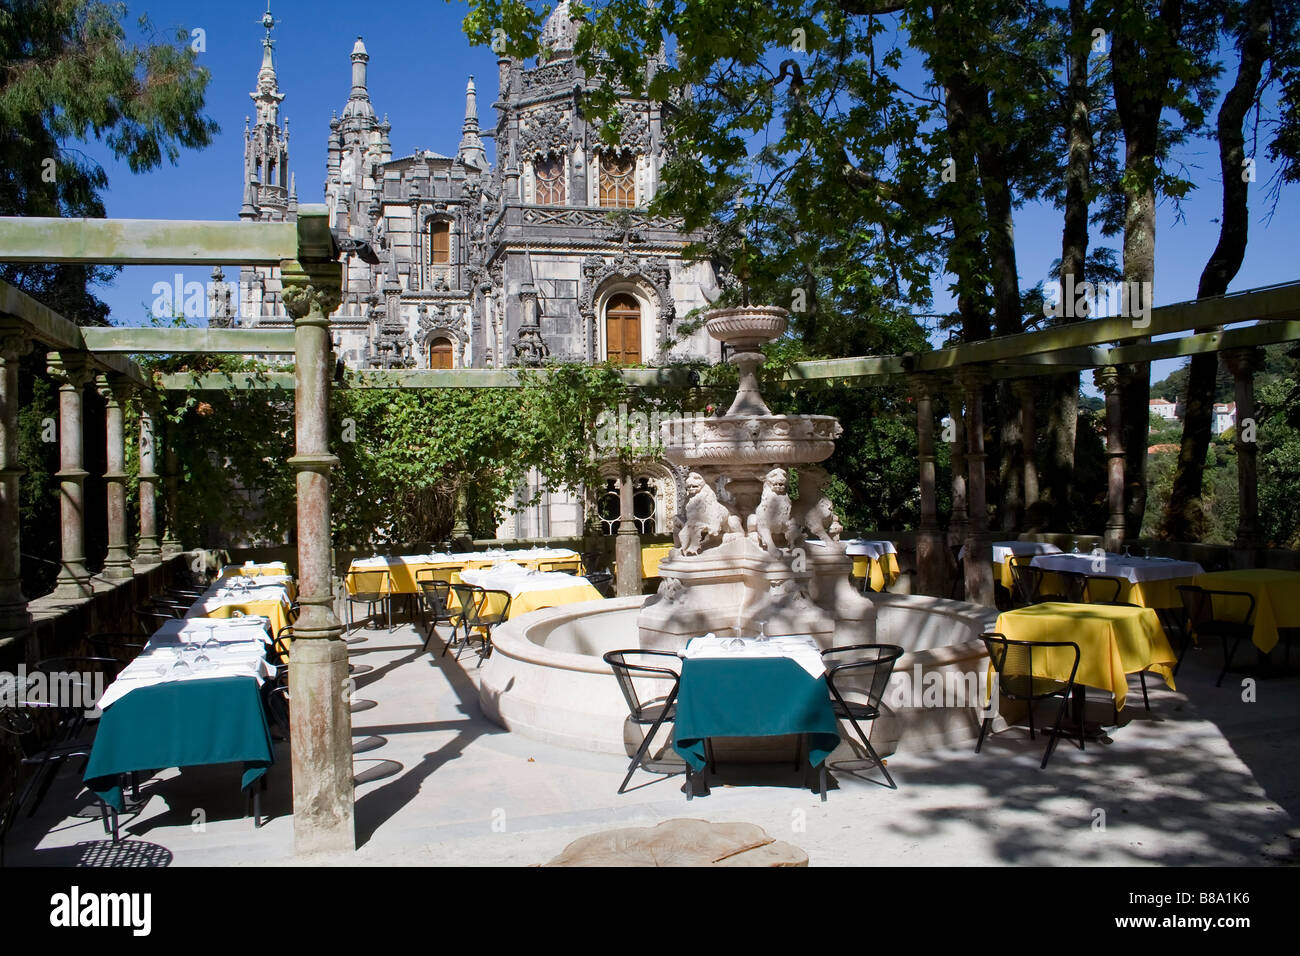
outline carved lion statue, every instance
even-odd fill
[[[701,550],[720,541],[725,531],[731,530],[735,519],[725,505],[720,502],[711,486],[698,472],[690,472],[685,483],[688,497],[685,508],[685,518],[676,530],[676,542],[682,554],[686,556],[698,554]]]
[[[830,478],[822,468],[810,468],[800,472],[801,495],[796,507],[795,519],[800,526],[829,546],[839,542],[839,536],[843,529],[834,512],[834,505],[823,492]]]
[[[780,553],[781,549],[778,538],[787,549],[796,547],[801,540],[799,523],[794,519],[792,505],[787,494],[788,478],[785,469],[777,467],[768,472],[764,479],[763,491],[754,515],[754,521],[759,543],[768,553]]]

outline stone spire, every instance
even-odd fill
[[[240,218],[282,221],[287,217],[288,195],[288,124],[280,125],[279,109],[285,95],[279,91],[273,56],[274,43],[271,34],[277,22],[270,10],[269,0],[268,8],[261,21],[266,32],[262,42],[262,61],[257,77],[256,89],[249,94],[255,105],[256,117],[250,128],[246,122],[245,149],[245,193],[240,212]]]
[[[571,56],[576,42],[578,25],[571,15],[569,0],[561,0],[548,18],[539,37],[539,44],[544,54],[543,59],[556,59]]]
[[[351,53],[352,69],[352,84],[348,102],[344,108],[343,120],[358,119],[375,120],[375,112],[369,96],[367,81],[367,73],[369,57],[362,38],[358,36]]]
[[[476,99],[476,88],[472,74],[468,80],[466,90],[466,104],[462,135],[459,145],[457,157],[459,161],[468,166],[484,171],[488,169],[487,157],[480,135]]]

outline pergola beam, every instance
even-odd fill
[[[114,327],[82,329],[84,347],[95,353],[106,354],[116,353],[129,354],[182,354],[193,353],[250,355],[257,354],[291,355],[294,351],[294,332],[289,330],[190,328]]]
[[[70,263],[132,265],[279,265],[282,260],[292,259],[298,254],[298,234],[294,223],[270,223],[31,217],[27,218],[1,217],[0,222],[0,261],[23,263]]]

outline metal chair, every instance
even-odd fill
[[[465,633],[465,644],[469,643],[472,631],[479,631],[481,640],[478,665],[491,654],[491,630],[507,619],[512,596],[507,591],[483,588],[458,582],[449,586],[460,607],[461,619]]]
[[[905,651],[901,646],[884,644],[860,644],[835,647],[822,651],[822,658],[827,665],[826,682],[832,698],[832,707],[837,719],[847,719],[852,725],[870,758],[882,771],[891,789],[898,789],[884,762],[872,746],[861,724],[869,724],[880,716],[880,706],[895,664]],[[825,761],[821,766],[822,799],[825,800]],[[835,661],[841,655],[851,655],[848,660]]]
[[[121,632],[99,632],[87,635],[86,640],[97,657],[114,659],[125,665],[135,658],[146,645],[140,639],[140,635]]]
[[[1077,643],[1064,641],[1050,642],[1033,642],[1010,640],[1000,633],[991,632],[980,635],[998,677],[998,691],[1002,698],[1029,702],[1029,727],[1031,740],[1035,739],[1034,710],[1035,702],[1053,697],[1062,697],[1062,703],[1040,766],[1045,768],[1059,738],[1061,725],[1073,690],[1080,659],[1080,650]],[[1052,648],[1070,648],[1073,652],[1073,662],[1067,679],[1035,676],[1033,670],[1034,653],[1041,653]],[[993,719],[990,712],[983,720],[975,751],[979,753]],[[1084,746],[1082,728],[1079,737],[1082,750]],[[991,699],[988,706],[991,712],[994,703]]]
[[[349,570],[345,577],[345,594],[348,620],[347,636],[355,629],[354,605],[365,604],[367,608],[366,620],[374,619],[376,606],[381,605],[386,606],[388,631],[392,631],[392,606],[391,599],[392,587],[391,576],[388,570],[366,569],[362,570]],[[382,587],[378,590],[361,590],[357,587],[360,577],[370,575],[381,575]]]
[[[1078,587],[1076,581],[1077,575],[1073,575],[1069,572],[1052,572],[1061,576],[1064,584],[1063,593],[1044,593],[1042,589],[1046,572],[1029,564],[1029,560],[1010,555],[1007,560],[1011,568],[1015,592],[1014,597],[1020,607],[1049,602],[1061,602],[1078,603],[1074,598],[1071,586]]]
[[[1124,582],[1118,577],[1088,574],[1084,576],[1084,597],[1088,603],[1105,604],[1114,605],[1127,602],[1119,602]]]
[[[463,616],[459,608],[452,608],[450,582],[443,580],[421,580],[419,584],[421,591],[420,595],[426,627],[426,639],[422,650],[427,650],[439,624],[450,624],[452,628],[452,638],[457,633]],[[444,654],[450,643],[450,638],[444,648]]]
[[[147,637],[151,636],[168,621],[175,619],[179,616],[150,607],[136,608],[134,613],[143,633]]]
[[[675,722],[677,697],[680,687],[680,659],[675,652],[643,649],[622,649],[605,652],[603,659],[611,668],[629,708],[629,719],[640,728],[649,727],[633,757],[617,792],[622,794],[637,768],[645,765],[650,745],[656,733],[663,724]],[[663,690],[663,682],[672,681],[666,692],[643,699],[636,685],[636,678],[655,682],[655,690]],[[692,795],[691,766],[686,763],[687,795]],[[675,663],[676,667],[658,666],[642,659]]]
[[[1206,637],[1218,637],[1223,641],[1224,663],[1216,681],[1216,687],[1221,686],[1224,677],[1228,671],[1237,648],[1243,640],[1250,641],[1253,636],[1253,620],[1256,607],[1255,596],[1247,592],[1207,589],[1192,585],[1177,585],[1185,612],[1185,642],[1179,657],[1179,665],[1191,641]],[[1215,616],[1214,601],[1216,597],[1226,599],[1230,602],[1247,601],[1247,609],[1243,619],[1237,620]]]
[[[541,572],[554,572],[578,575],[580,570],[580,558],[576,556],[568,558],[562,558],[546,560],[537,562],[537,569]]]
[[[607,568],[605,558],[602,552],[597,551],[585,552],[581,555],[581,573],[603,597],[609,598],[613,596],[614,576]]]

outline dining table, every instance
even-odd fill
[[[892,541],[881,539],[859,539],[851,539],[846,544],[846,553],[854,559],[853,576],[868,582],[872,590],[879,592],[895,583],[900,574],[897,547]]]
[[[769,639],[705,636],[692,638],[679,654],[682,660],[677,701],[673,747],[695,772],[706,767],[706,743],[710,738],[806,735],[809,764],[819,768],[841,740],[826,681],[826,672],[818,646],[811,636],[774,637]]]
[[[542,567],[578,571],[581,566],[581,556],[570,548],[537,548],[524,549],[491,549],[479,552],[440,552],[395,556],[377,556],[353,559],[345,582],[350,593],[369,592],[413,595],[420,593],[419,581],[429,579],[428,573],[452,583],[462,580],[462,571],[487,568],[506,562],[536,570]]]
[[[277,673],[267,656],[268,634],[260,619],[244,618],[169,620],[151,636],[142,650],[105,689],[96,704],[100,713],[94,741],[83,775],[84,784],[116,813],[126,809],[121,783],[123,774],[167,768],[234,763],[241,765],[241,789],[254,788],[275,760],[260,687]]]
[[[1208,589],[1243,592],[1253,595],[1255,599],[1255,609],[1253,621],[1252,642],[1261,653],[1270,653],[1279,641],[1279,629],[1300,628],[1300,572],[1277,569],[1258,568],[1201,573],[1189,583]],[[1245,601],[1230,599],[1213,599],[1214,614],[1228,617],[1245,613]]]
[[[224,618],[261,617],[268,621],[272,635],[276,635],[291,622],[292,609],[291,582],[264,583],[269,580],[260,576],[219,580],[207,589],[186,611],[185,618]]]
[[[994,541],[991,546],[993,574],[994,580],[1002,585],[1005,589],[1014,593],[1014,581],[1011,568],[1011,558],[1030,558],[1040,555],[1061,553],[1061,549],[1056,545],[1047,542],[1014,540]],[[966,546],[962,545],[958,553],[958,559],[964,559],[966,555]]]
[[[1173,669],[1178,661],[1154,608],[1058,602],[1046,602],[1004,612],[996,619],[995,630],[1010,640],[1037,642],[1067,641],[1079,645],[1080,655],[1075,683],[1113,694],[1116,712],[1124,708],[1128,692],[1128,675],[1148,671],[1158,674],[1171,689],[1175,689]],[[1056,648],[1033,654],[1034,676],[1066,681],[1074,661],[1073,652],[1068,648]],[[990,662],[989,679],[993,679],[993,668]]]
[[[1039,554],[1030,559],[1030,566],[1049,572],[1070,572],[1090,577],[1095,576],[1115,578],[1120,582],[1119,595],[1112,600],[1154,609],[1174,609],[1183,606],[1177,586],[1192,584],[1196,577],[1204,573],[1204,568],[1197,562],[1164,557],[1138,556],[1105,552]],[[1043,589],[1060,594],[1059,584],[1048,575],[1043,582]],[[1089,589],[1088,596],[1094,600],[1100,598]],[[1104,599],[1111,600],[1109,590]]]
[[[604,596],[584,577],[560,572],[537,571],[518,565],[507,563],[479,569],[464,569],[459,575],[462,582],[493,591],[505,591],[512,597],[506,619],[511,619],[532,611],[587,601],[603,600]]]

